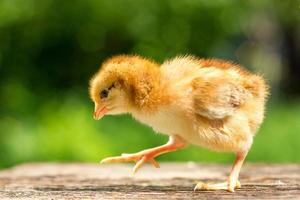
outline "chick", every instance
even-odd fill
[[[137,120],[152,127],[155,131],[169,136],[169,141],[164,145],[132,154],[124,154],[120,156],[103,159],[101,163],[136,161],[133,171],[135,172],[146,162],[152,163],[156,168],[160,165],[154,160],[158,155],[185,147],[188,143],[208,148],[212,150],[233,152],[237,155],[228,179],[225,183],[207,184],[199,182],[194,189],[211,190],[227,190],[233,192],[235,188],[239,188],[240,184],[238,180],[240,169],[252,144],[253,138],[263,120],[266,98],[268,94],[268,87],[262,77],[251,73],[236,64],[222,60],[212,59],[200,59],[190,56],[182,56],[166,61],[161,65],[155,62],[138,56],[120,55],[111,58],[104,62],[99,70],[90,81],[90,95],[95,105],[94,118],[99,119],[105,115],[112,115],[129,113]]]

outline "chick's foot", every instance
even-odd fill
[[[169,152],[174,151],[185,146],[185,142],[182,141],[179,137],[171,136],[168,143],[164,145],[157,147],[141,151],[137,153],[129,154],[122,154],[121,156],[111,157],[106,158],[101,161],[101,163],[106,163],[123,162],[127,162],[132,161],[136,162],[136,164],[133,169],[134,173],[138,171],[144,163],[148,162],[152,163],[153,167],[159,168],[159,164],[154,158],[161,154]]]
[[[243,151],[237,153],[236,159],[233,166],[231,171],[227,182],[212,184],[210,183],[206,184],[202,182],[200,182],[195,186],[194,191],[199,190],[226,190],[230,192],[234,192],[235,188],[240,188],[241,186],[240,182],[238,180],[240,170],[247,154],[247,152]]]
[[[234,188],[235,189],[241,188],[241,185],[239,181],[237,179],[235,185],[230,184],[229,182],[215,183],[208,183],[198,182],[195,187],[194,190],[194,191],[199,190],[226,190],[232,192],[234,192]]]
[[[125,154],[125,153],[120,156],[113,157],[109,157],[102,160],[101,163],[105,163],[120,162],[127,162],[132,161],[136,162],[136,164],[133,170],[134,173],[138,171],[143,164],[147,162],[151,162],[154,166],[158,168],[159,167],[159,163],[153,159],[158,155],[155,155],[152,151],[148,150],[145,150],[140,152],[131,154]]]

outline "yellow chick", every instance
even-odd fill
[[[182,148],[189,144],[197,145],[218,151],[227,151],[236,153],[236,158],[228,179],[224,183],[207,184],[200,182],[196,185],[195,190],[227,190],[233,192],[235,188],[239,188],[240,184],[238,180],[240,169],[252,144],[254,136],[263,120],[268,87],[262,77],[251,73],[240,66],[227,61],[212,59],[201,59],[191,56],[181,56],[165,61],[161,66],[153,61],[138,56],[126,55],[119,55],[111,58],[104,62],[99,70],[90,81],[90,95],[95,105],[94,118],[99,119],[105,115],[112,115],[129,113],[137,120],[152,127],[155,131],[169,136],[169,141],[165,145],[145,150],[132,154],[124,154],[120,156],[103,159],[102,163],[135,161],[134,173],[146,162],[152,163],[156,168],[160,165],[154,160],[158,155]]]

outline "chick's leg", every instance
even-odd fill
[[[182,148],[186,146],[186,144],[180,137],[176,136],[170,136],[167,144],[157,147],[149,149],[144,150],[137,153],[131,154],[122,154],[121,156],[113,157],[109,157],[102,160],[101,163],[125,162],[131,161],[135,161],[137,163],[136,164],[133,170],[134,173],[138,171],[141,166],[146,162],[151,162],[154,166],[158,168],[159,164],[154,160],[154,158],[161,154],[177,150],[177,149]]]
[[[221,183],[214,183],[216,184],[208,183],[207,184],[202,182],[197,183],[197,184],[194,189],[195,191],[199,189],[200,190],[227,190],[233,193],[235,188],[240,188],[241,186],[241,185],[238,179],[240,170],[247,154],[248,153],[242,152],[237,154],[236,159],[233,166],[229,176],[228,181]]]

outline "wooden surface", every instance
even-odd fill
[[[227,179],[227,174],[230,169],[229,165],[198,164],[192,163],[162,163],[160,169],[156,169],[149,165],[145,166],[136,174],[132,175],[132,164],[126,165],[104,165],[75,163],[69,164],[46,163],[42,164],[25,164],[9,169],[0,172],[0,199],[234,199],[300,199],[300,165],[292,164],[246,164],[242,169],[241,178],[242,188],[233,193],[222,191],[200,191],[194,192],[193,189],[197,181],[223,181]]]

